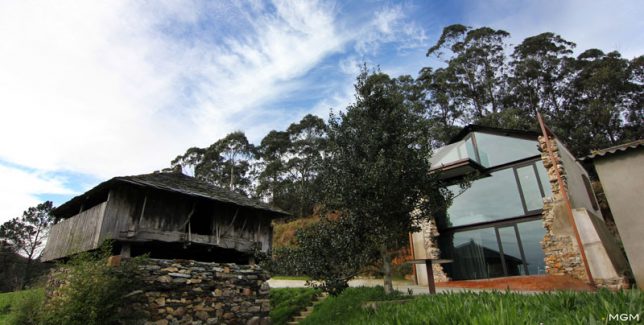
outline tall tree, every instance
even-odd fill
[[[53,204],[50,200],[33,207],[31,207],[24,211],[22,217],[17,217],[6,222],[0,226],[0,239],[5,245],[10,245],[15,252],[27,257],[27,261],[20,286],[21,289],[30,277],[32,262],[39,258],[47,238],[49,229],[55,220],[51,212]]]
[[[194,177],[198,178],[207,182],[247,195],[252,192],[253,180],[252,169],[253,161],[256,157],[256,149],[248,140],[243,132],[237,131],[229,134],[206,148],[189,148],[186,153],[175,158],[170,164],[174,167],[180,166],[183,172],[192,172]]]
[[[461,105],[457,108],[473,121],[482,119],[490,114],[498,114],[503,108],[503,100],[506,90],[506,75],[507,65],[505,55],[505,45],[504,40],[510,35],[506,31],[493,29],[485,27],[475,29],[458,24],[445,27],[437,43],[428,50],[427,56],[435,56],[443,60],[447,66],[440,71],[443,82],[454,99],[453,103]],[[446,56],[448,49],[452,55]]]
[[[293,186],[295,191],[297,206],[297,215],[302,217],[313,212],[314,205],[318,203],[319,195],[319,183],[317,177],[320,172],[323,154],[326,148],[327,127],[323,119],[313,115],[308,114],[298,123],[291,124],[287,130],[290,138],[289,158],[286,166],[289,174],[288,179]]]
[[[575,44],[564,39],[560,36],[552,33],[544,33],[526,38],[522,43],[516,46],[512,55],[511,68],[509,79],[510,89],[507,101],[512,110],[514,122],[506,127],[510,128],[529,129],[533,127],[537,111],[548,116],[560,116],[566,108],[568,101],[567,91],[570,86],[574,71],[571,66],[574,62],[571,56]]]
[[[296,216],[301,217],[311,214],[315,205],[319,200],[319,181],[318,176],[320,172],[322,159],[326,146],[326,124],[321,118],[308,114],[298,123],[292,123],[285,132],[277,131],[272,131],[262,140],[259,150],[263,169],[259,175],[258,197],[270,197],[273,204],[291,213]]]
[[[330,117],[328,157],[325,161],[325,171],[323,179],[325,187],[325,203],[327,208],[340,210],[343,215],[357,223],[369,242],[379,251],[383,267],[385,291],[390,293],[393,289],[391,279],[391,263],[393,254],[406,244],[409,232],[417,230],[417,222],[429,218],[432,204],[437,196],[441,196],[440,185],[434,174],[430,175],[428,158],[430,154],[429,137],[426,120],[406,101],[397,81],[382,73],[368,73],[365,69],[356,80],[356,102],[347,108],[345,113]]]
[[[632,120],[633,115],[642,117],[642,107],[643,85],[633,81],[633,70],[631,66],[632,62],[624,58],[617,52],[606,53],[597,49],[590,49],[581,53],[574,62],[574,78],[568,90],[569,94],[568,105],[563,113],[554,119],[552,125],[559,134],[565,137],[573,152],[578,155],[586,155],[593,149],[608,147],[630,140],[636,140],[629,137],[640,137],[644,136],[641,132],[642,120],[636,121]],[[631,130],[641,129],[631,134],[625,133],[624,126],[629,126]]]

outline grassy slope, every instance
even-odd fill
[[[276,325],[286,324],[286,322],[302,309],[310,304],[315,296],[316,290],[309,288],[279,288],[270,290],[271,309],[270,316],[273,324]]]
[[[44,294],[44,291],[41,289],[33,289],[27,290],[14,292],[0,293],[0,324],[7,324],[12,305],[27,295],[32,293],[37,294]]]
[[[478,324],[500,325],[511,324],[605,324],[609,314],[639,314],[640,319],[644,317],[644,293],[636,290],[619,292],[600,291],[596,293],[563,292],[528,295],[498,292],[494,293],[460,293],[440,294],[432,296],[420,296],[405,304],[383,304],[375,311],[364,310],[359,306],[366,301],[379,300],[385,296],[381,288],[350,288],[338,297],[327,299],[315,309],[314,313],[301,324]]]
[[[286,223],[275,223],[273,226],[273,248],[289,247],[295,245],[295,234],[298,229],[304,228],[313,224],[319,221],[319,216],[312,216],[310,217],[302,218]]]

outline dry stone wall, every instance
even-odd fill
[[[424,222],[421,227],[423,231],[423,240],[427,258],[436,259],[440,259],[440,250],[436,241],[436,239],[439,235],[438,228],[434,219],[429,220],[431,221]],[[434,282],[445,282],[449,281],[449,279],[443,268],[441,264],[433,264],[432,266],[434,277]]]
[[[150,259],[142,268],[142,280],[144,284],[142,291],[141,308],[147,316],[147,324],[169,325],[174,324],[270,324],[269,315],[270,308],[268,276],[258,265],[239,265],[231,263],[210,263],[182,260],[168,260]]]
[[[561,163],[556,141],[549,139],[555,160],[556,161],[552,161],[549,155],[545,138],[539,136],[539,145],[541,152],[541,158],[547,172],[552,191],[552,196],[544,198],[543,219],[543,225],[547,231],[541,244],[545,257],[546,273],[553,275],[568,275],[584,281],[589,281],[582,260],[579,248],[575,239],[573,229],[568,220],[567,209],[558,181],[556,173],[558,169],[564,185],[567,186],[566,179],[566,172]]]

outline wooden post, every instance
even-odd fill
[[[427,271],[428,282],[429,292],[431,294],[435,294],[436,292],[435,284],[434,279],[432,263],[432,260],[426,258],[425,263]]]

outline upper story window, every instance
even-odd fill
[[[440,148],[435,151],[430,159],[430,162],[433,169],[465,159],[470,159],[474,161],[478,161],[473,143],[472,138],[469,136],[462,140],[445,146]]]
[[[539,154],[538,147],[538,142],[535,140],[529,140],[512,137],[489,134],[487,133],[475,132],[474,135],[480,160],[480,164],[486,167],[491,167],[496,166],[534,156]]]
[[[430,160],[433,169],[439,168],[463,160],[468,159],[488,168],[539,155],[537,140],[530,140],[513,137],[497,135],[479,132],[473,132],[462,140],[445,146],[435,150]]]
[[[456,196],[447,211],[446,222],[440,227],[449,228],[489,222],[523,216],[533,215],[539,213],[543,207],[543,197],[552,195],[550,187],[545,170],[541,161],[537,160],[512,166],[492,172],[487,176],[473,181],[470,187],[463,191],[456,185],[448,187]]]

